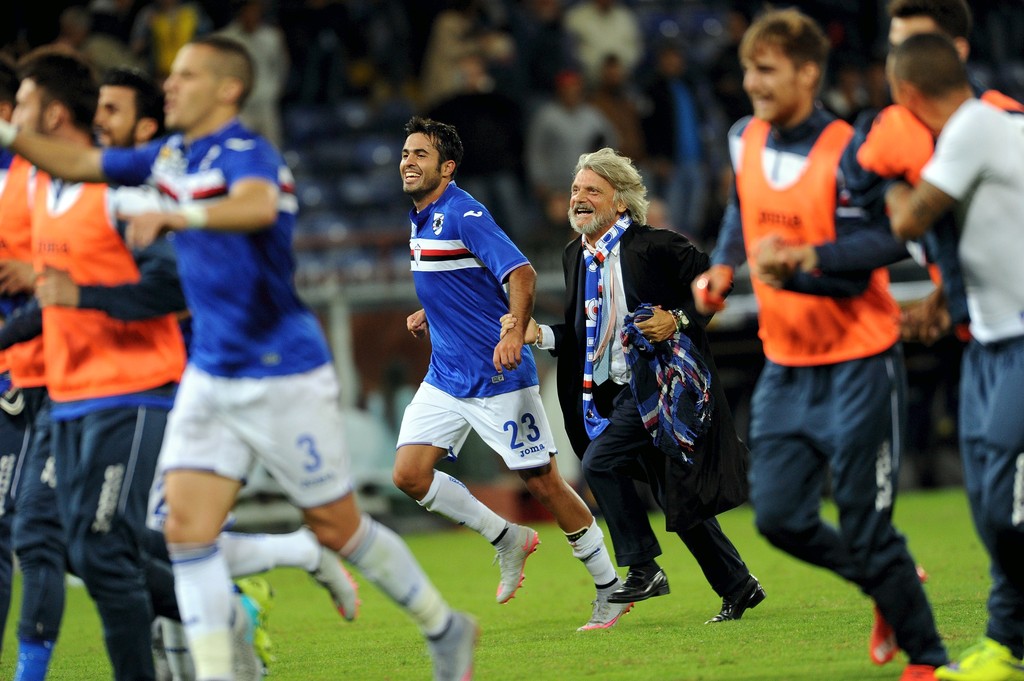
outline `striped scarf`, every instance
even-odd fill
[[[590,439],[594,439],[600,435],[608,425],[608,420],[599,414],[593,401],[593,375],[598,336],[601,328],[601,314],[603,303],[603,291],[601,267],[632,221],[628,214],[624,214],[598,241],[593,253],[584,248],[584,263],[586,268],[584,289],[586,318],[586,349],[584,369],[582,402],[585,427]]]
[[[706,430],[711,420],[713,409],[710,370],[686,333],[677,332],[672,338],[653,344],[645,338],[635,323],[651,318],[654,309],[648,304],[642,304],[631,314],[625,316],[622,341],[631,375],[630,386],[646,430],[650,433],[656,446],[677,463],[692,464],[695,442]]]

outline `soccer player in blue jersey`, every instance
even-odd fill
[[[164,232],[172,232],[185,296],[193,318],[191,354],[173,407],[160,457],[168,509],[165,532],[174,566],[176,593],[199,681],[232,680],[230,619],[232,590],[226,560],[215,542],[250,468],[256,460],[264,464],[303,513],[320,543],[338,552],[410,614],[428,640],[436,680],[470,679],[478,627],[471,616],[452,610],[429,580],[397,534],[360,512],[353,494],[338,405],[338,386],[324,334],[312,312],[301,302],[293,285],[294,259],[290,246],[297,207],[287,166],[273,146],[238,123],[237,114],[254,81],[251,59],[241,44],[213,35],[181,47],[165,85],[165,123],[178,134],[136,149],[75,149],[0,125],[0,142],[53,174],[76,180],[155,185],[177,205],[164,211],[144,213],[130,219],[126,234],[131,245],[143,248]]]
[[[593,577],[597,591],[590,620],[580,630],[611,628],[633,603],[609,603],[607,597],[621,584],[604,544],[603,534],[585,503],[559,474],[553,437],[540,398],[536,366],[529,348],[523,346],[523,329],[514,329],[500,339],[502,314],[528,320],[532,312],[537,273],[526,258],[497,225],[486,208],[453,182],[464,148],[456,130],[452,125],[417,117],[408,121],[400,168],[404,192],[412,199],[410,247],[412,272],[417,294],[424,308],[408,316],[407,327],[416,337],[429,333],[432,350],[428,373],[403,417],[393,475],[396,486],[428,510],[477,531],[496,547],[501,576],[496,595],[498,603],[508,603],[524,580],[524,563],[540,542],[537,533],[529,527],[511,523],[480,502],[458,479],[433,467],[444,458],[455,459],[471,428],[523,479],[529,491],[551,512],[573,550]]]

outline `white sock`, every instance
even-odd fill
[[[233,679],[231,636],[231,620],[233,591],[226,561],[215,544],[173,544],[168,544],[175,580],[175,591],[195,669],[197,681],[221,681]]]
[[[160,623],[168,665],[173,681],[195,681],[195,671],[188,648],[184,627],[181,623],[161,616]]]
[[[490,542],[494,542],[507,525],[505,520],[473,496],[460,480],[435,469],[432,483],[426,495],[418,503],[428,510],[476,531]]]
[[[451,609],[436,588],[429,580],[407,546],[396,533],[364,514],[360,526],[339,553],[409,614],[423,633],[428,637],[440,634],[447,625],[451,615]]]
[[[581,561],[591,574],[598,589],[606,589],[617,582],[618,576],[604,543],[604,537],[601,529],[594,520],[590,526],[573,533],[567,533],[566,537],[573,551],[573,555]]]
[[[298,567],[308,571],[314,571],[319,564],[320,546],[311,530],[305,528],[301,528],[295,532],[284,534],[259,534],[224,532],[218,537],[217,544],[227,563],[231,577],[235,578],[265,572],[277,567]]]

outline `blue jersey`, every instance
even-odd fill
[[[536,366],[529,348],[524,346],[521,365],[517,369],[496,373],[493,364],[493,351],[499,340],[500,317],[508,311],[508,300],[503,285],[512,270],[528,264],[528,260],[497,225],[485,207],[452,182],[439,199],[418,213],[414,209],[410,214],[412,225],[410,243],[413,278],[418,297],[427,315],[432,349],[430,365],[424,381],[455,397],[487,397],[538,384]]]
[[[198,203],[225,198],[233,184],[248,179],[259,179],[278,184],[281,196],[277,222],[268,229],[245,233],[205,230],[189,230],[173,233],[181,284],[192,316],[193,335],[189,360],[206,373],[227,377],[262,377],[303,373],[330,361],[326,340],[316,317],[300,300],[293,283],[295,264],[291,246],[297,208],[290,171],[277,151],[268,142],[234,121],[215,133],[186,144],[180,133],[136,149],[104,149],[103,172],[113,181],[124,184],[153,184],[166,196],[181,204]]]

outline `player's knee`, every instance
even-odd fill
[[[524,482],[529,492],[537,498],[549,498],[558,494],[561,490],[563,482],[560,476],[550,464],[542,466],[518,471],[519,476]]]
[[[131,578],[117,567],[118,557],[125,555],[127,547],[118,547],[120,537],[115,533],[98,534],[90,531],[82,535],[69,538],[67,552],[70,568],[86,585],[93,598],[101,597],[104,593],[115,595],[123,586],[111,584],[112,579]]]
[[[415,467],[397,463],[393,469],[392,474],[393,481],[396,487],[415,500],[419,500],[426,496],[433,478],[432,476],[425,476]]]
[[[775,506],[755,507],[755,524],[759,533],[776,546],[785,545],[791,542],[793,537],[802,533],[802,528],[795,522],[792,513],[782,506],[774,505]]]
[[[342,549],[359,529],[364,517],[358,507],[353,496],[349,496],[327,505],[305,510],[304,516],[305,523],[314,534],[318,543],[336,552]]]
[[[353,533],[338,525],[330,525],[320,524],[310,526],[316,537],[317,543],[335,552],[340,551],[347,543]]]
[[[222,524],[218,522],[216,523],[193,516],[176,513],[172,510],[167,516],[164,524],[163,533],[168,544],[209,544],[215,542],[220,532]]]

